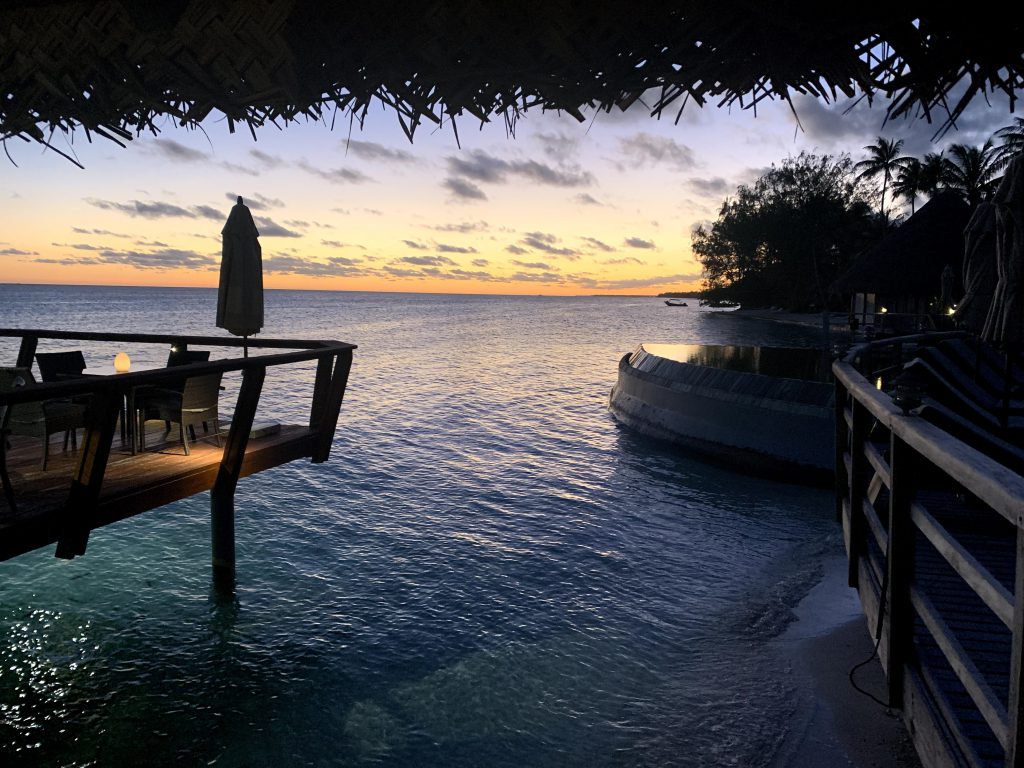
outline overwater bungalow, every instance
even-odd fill
[[[889,5],[765,4],[715,2],[593,3],[325,3],[314,0],[172,0],[154,5],[118,0],[13,1],[0,16],[0,139],[32,141],[63,155],[55,135],[128,144],[138,132],[159,131],[162,119],[196,128],[214,111],[257,139],[257,129],[301,119],[360,122],[374,103],[387,106],[411,139],[424,122],[457,130],[462,121],[502,119],[511,133],[524,110],[560,110],[584,121],[583,108],[618,109],[643,100],[653,117],[676,118],[679,110],[709,103],[742,106],[804,94],[827,100],[860,94],[888,101],[890,118],[926,115],[939,128],[953,124],[969,103],[995,94],[1012,102],[1024,84],[1020,20],[936,5],[924,13]],[[992,456],[1005,454],[1005,434],[972,446],[876,389],[874,381],[893,366],[896,353],[928,345],[918,340],[899,348],[868,347],[836,365],[837,496],[850,558],[850,582],[858,588],[888,674],[891,706],[901,709],[926,766],[1024,765],[1021,689],[1024,669],[1024,478]],[[0,553],[7,557],[56,542],[59,556],[82,554],[90,530],[205,489],[213,489],[215,559],[228,555],[231,492],[241,476],[300,457],[328,458],[353,346],[338,341],[261,340],[273,353],[93,379],[52,382],[0,393],[6,413],[31,402],[92,399],[80,425],[62,425],[55,432],[79,431],[80,449],[42,470],[38,440],[12,434],[0,518]],[[199,376],[240,371],[242,382],[223,446],[200,444],[189,454],[149,450],[133,455],[126,404],[134,391]],[[317,375],[309,384],[310,420],[265,436],[252,431],[262,380],[279,367],[316,359]],[[11,366],[29,369],[38,343],[50,340],[154,343],[238,347],[222,337],[120,336],[75,328],[51,331],[13,328],[2,333],[22,340]],[[878,295],[880,288],[850,283],[854,290]]]

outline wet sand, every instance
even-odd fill
[[[845,561],[841,556],[828,561],[825,578],[796,609],[798,619],[777,641],[778,651],[795,676],[813,691],[813,701],[786,752],[776,764],[781,768],[840,768],[847,765],[856,768],[920,768],[920,763],[899,712],[887,709],[853,688],[848,679],[849,669],[872,656],[873,643],[854,591],[845,585]],[[885,701],[884,675],[878,659],[870,661],[855,674],[858,685]]]

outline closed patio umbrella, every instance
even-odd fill
[[[216,325],[235,335],[246,337],[259,332],[263,326],[264,312],[261,248],[258,239],[259,235],[250,211],[239,196],[222,231],[222,259],[218,297]],[[243,351],[247,357],[247,343]]]

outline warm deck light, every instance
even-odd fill
[[[124,352],[118,352],[114,359],[114,368],[117,373],[129,372],[131,362],[129,356]]]
[[[883,314],[887,313],[887,308],[885,307],[880,307],[879,311],[882,315]]]

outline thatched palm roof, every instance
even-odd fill
[[[930,298],[939,295],[943,269],[948,265],[959,275],[965,247],[964,232],[971,215],[970,208],[956,192],[948,191],[938,193],[900,226],[890,233],[877,245],[856,258],[848,271],[835,282],[833,289],[842,293],[866,292],[887,295],[912,296]]]
[[[652,115],[672,114],[688,101],[751,105],[766,97],[788,99],[799,92],[830,100],[859,93],[889,97],[890,114],[937,113],[944,122],[986,91],[1004,91],[1012,100],[1024,77],[1022,15],[1002,14],[998,20],[953,6],[908,4],[795,2],[757,3],[741,0],[611,2],[596,0],[470,0],[342,2],[323,0],[72,0],[66,2],[13,0],[0,15],[0,138],[16,136],[46,142],[53,131],[84,130],[115,139],[128,139],[141,130],[159,130],[164,114],[185,125],[196,125],[214,109],[251,128],[303,118],[361,117],[375,98],[394,109],[410,136],[421,121],[440,122],[465,113],[483,120],[499,115],[511,124],[527,108],[559,109],[580,117],[581,108],[625,106],[652,89],[659,89],[649,105]],[[951,104],[945,98],[959,82],[967,86]]]

